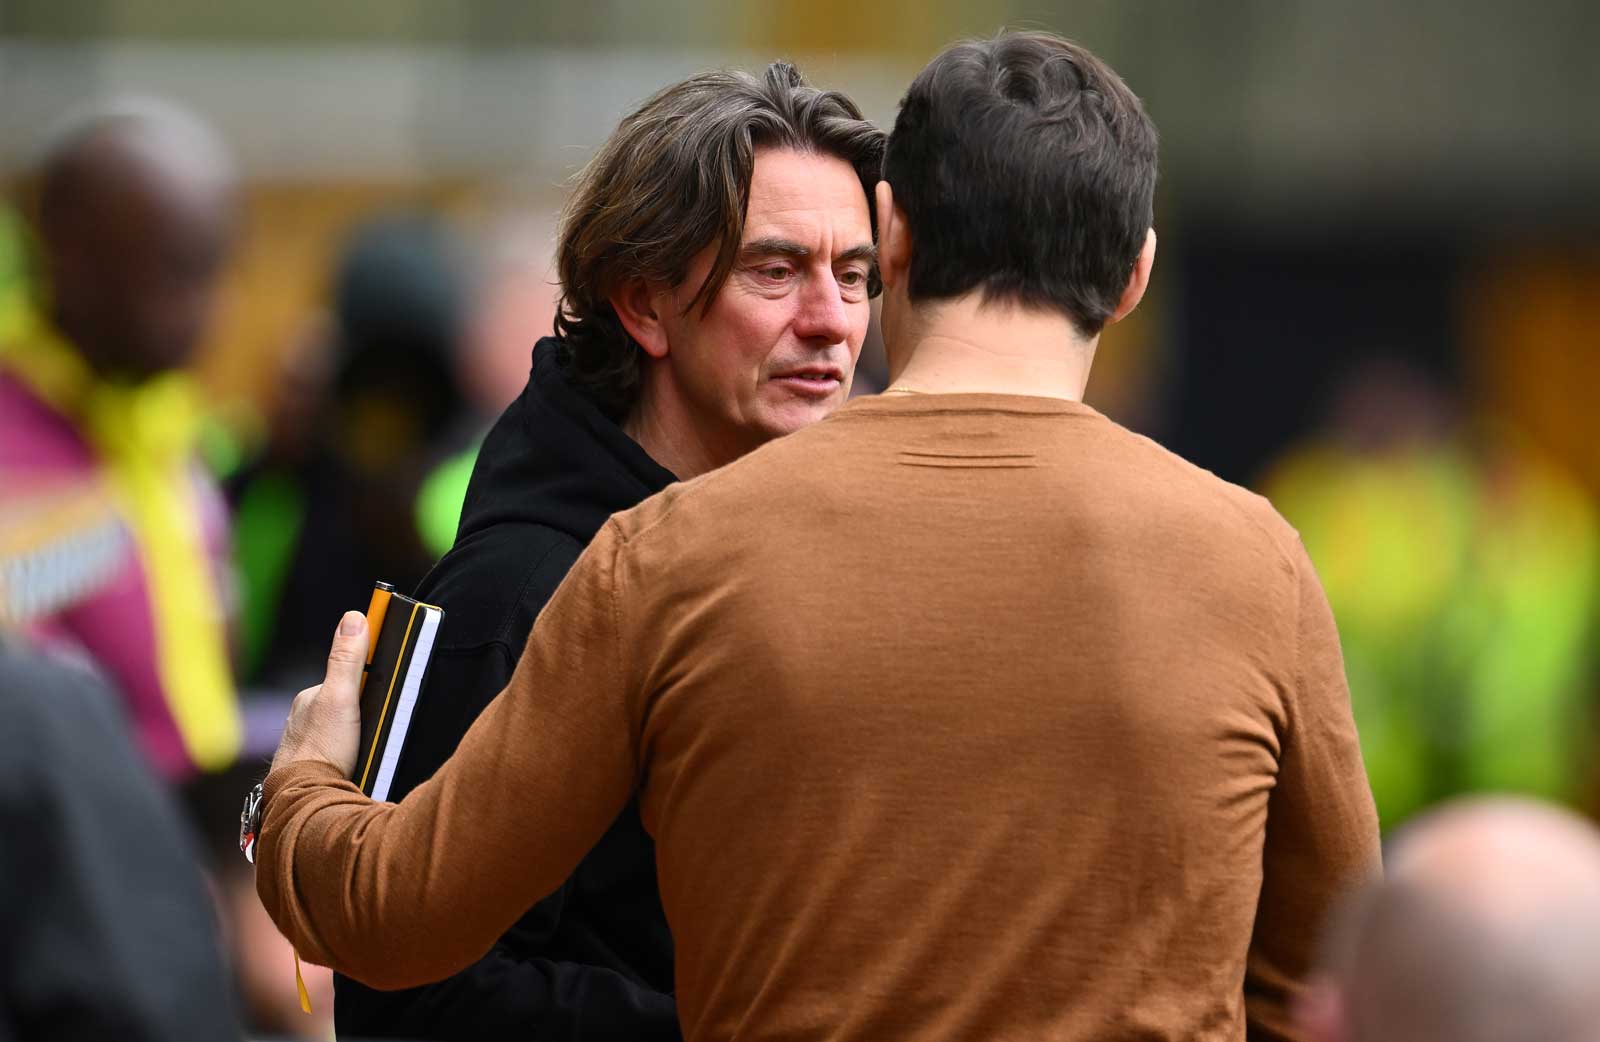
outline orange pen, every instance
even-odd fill
[[[391,596],[396,588],[388,582],[379,581],[375,584],[369,604],[365,614],[368,626],[369,644],[361,682],[363,690],[371,666],[377,643],[377,635],[383,624]]]

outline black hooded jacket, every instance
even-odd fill
[[[537,615],[594,534],[612,513],[631,508],[676,479],[566,381],[558,363],[559,343],[548,337],[536,345],[529,383],[488,433],[474,468],[454,546],[421,583],[415,596],[445,609],[427,682],[396,775],[392,799],[399,800],[443,764],[478,715],[509,681]],[[642,826],[636,802],[630,804],[563,886],[533,907],[479,962],[442,983],[396,992],[377,992],[344,977],[336,978],[336,1026],[341,1037],[671,1041],[680,1037],[673,997],[672,943],[658,893],[652,841]]]

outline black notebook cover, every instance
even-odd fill
[[[354,780],[373,800],[386,801],[400,752],[404,745],[415,703],[422,690],[435,636],[444,613],[439,607],[424,604],[398,593],[391,593],[377,632],[361,696],[361,734]]]

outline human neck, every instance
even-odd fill
[[[687,414],[680,397],[663,391],[647,372],[639,400],[622,422],[622,429],[642,447],[649,456],[682,482],[715,469],[735,459],[748,449],[723,444],[699,429]]]
[[[1081,402],[1099,338],[1084,339],[1067,316],[1019,305],[985,303],[977,293],[957,299],[913,308],[903,330],[887,345],[891,376],[890,391],[933,393],[983,393],[1049,397]]]

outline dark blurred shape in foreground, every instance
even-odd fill
[[[131,746],[111,693],[89,675],[26,652],[0,635],[0,834],[0,933],[5,939],[0,985],[0,1038],[57,1042],[117,1040],[177,1042],[237,1038],[214,917],[189,836],[170,801]]]

